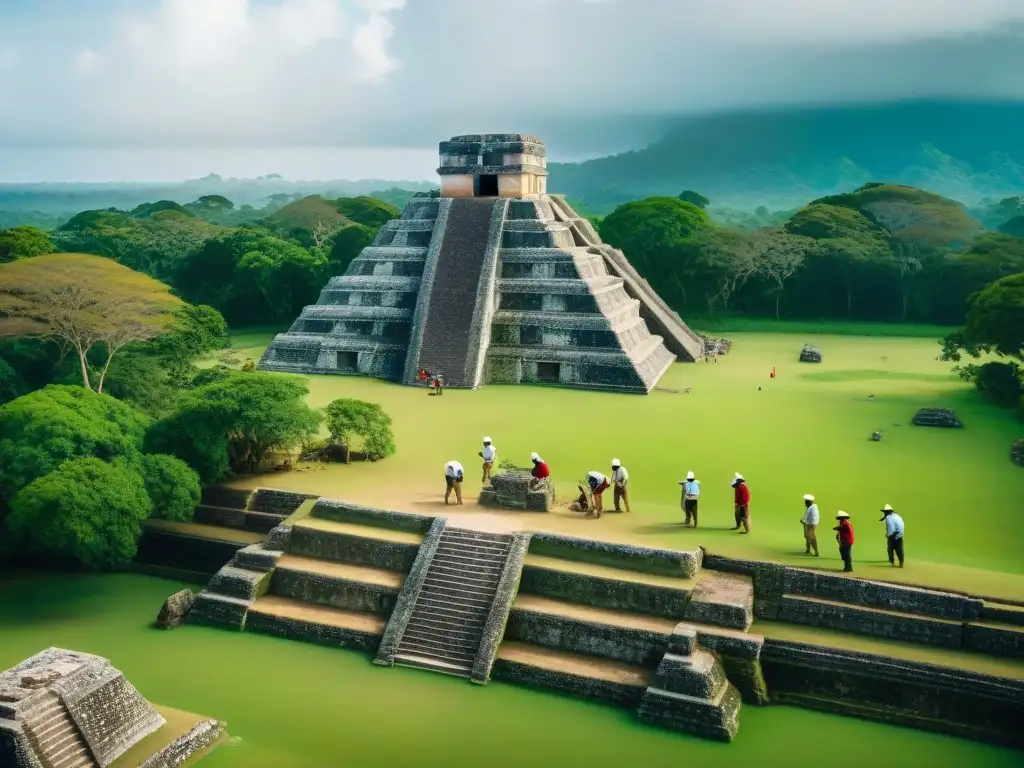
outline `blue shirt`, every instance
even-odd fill
[[[902,538],[904,534],[904,522],[901,516],[895,513],[891,513],[885,517],[885,523],[886,537],[896,536]]]
[[[700,488],[699,481],[693,480],[684,481],[683,487],[684,495],[689,497],[696,498],[700,496]]]

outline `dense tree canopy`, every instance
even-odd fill
[[[695,206],[702,209],[706,209],[711,201],[705,196],[692,190],[685,190],[678,195],[679,200],[690,203]]]
[[[19,259],[42,255],[55,252],[56,248],[49,234],[33,226],[19,226],[0,230],[0,264]]]
[[[151,452],[169,453],[182,459],[198,472],[203,482],[216,482],[230,471],[253,472],[270,451],[291,449],[315,435],[321,417],[306,404],[307,385],[302,378],[255,372],[236,372],[192,390],[182,397],[174,413],[154,425],[147,437],[147,446]]]
[[[150,454],[140,456],[139,472],[152,505],[152,518],[184,522],[192,519],[194,511],[200,500],[201,488],[198,475],[183,461],[173,456],[162,454]]]
[[[140,450],[149,423],[147,418],[130,406],[107,395],[102,395],[74,386],[51,385],[22,396],[0,407],[0,494],[8,498],[31,481],[52,471],[68,459],[88,457],[109,461],[119,458],[134,459]]]

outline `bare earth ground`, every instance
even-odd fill
[[[1024,492],[1024,472],[1008,460],[1009,445],[1024,429],[1012,414],[984,402],[936,358],[939,344],[930,339],[754,333],[733,335],[733,352],[715,364],[676,364],[660,383],[667,389],[692,389],[689,395],[657,390],[647,397],[542,387],[493,387],[428,396],[424,390],[367,379],[335,376],[308,376],[310,405],[320,409],[339,396],[379,403],[392,417],[398,452],[388,460],[235,479],[233,486],[262,486],[309,492],[374,507],[450,517],[453,523],[490,530],[547,530],[583,537],[681,549],[703,546],[712,552],[836,571],[842,567],[831,529],[836,509],[851,513],[856,531],[855,575],[1024,601],[1024,567],[1010,517]],[[498,512],[476,506],[479,440],[492,435],[501,458],[526,466],[534,449],[549,461],[562,503],[574,495],[576,482],[593,468],[608,472],[612,456],[621,459],[630,472],[632,512],[587,520],[561,507],[552,513]],[[907,568],[895,569],[887,563],[880,506],[891,502],[907,521]],[[734,471],[743,472],[751,486],[753,531],[749,536],[733,532],[730,482]],[[822,512],[820,559],[803,556],[801,495],[814,492]],[[678,483],[691,468],[702,482],[699,529],[682,527]],[[918,407],[953,407],[966,428],[958,430],[913,427],[909,422]],[[463,507],[443,505],[443,465],[452,458],[461,461],[467,469]],[[795,362],[805,340],[822,348],[825,362],[817,366]],[[263,348],[250,338],[246,353],[257,357]],[[881,443],[868,440],[875,428],[884,432]],[[779,377],[768,379],[773,365]]]

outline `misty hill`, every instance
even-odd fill
[[[917,186],[971,205],[982,199],[1020,195],[1024,190],[1024,103],[970,103],[946,101],[811,109],[795,109],[727,114],[686,119],[671,127],[663,139],[644,149],[576,164],[550,163],[549,189],[567,194],[587,211],[602,215],[623,202],[654,195],[675,195],[684,189],[694,189],[710,197],[714,205],[750,210],[762,204],[772,208],[792,208],[818,197],[850,191],[870,181],[881,181]]]

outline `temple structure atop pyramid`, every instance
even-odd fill
[[[521,134],[461,135],[440,143],[440,193],[416,195],[406,206],[400,218],[388,222],[341,276],[331,277],[315,305],[307,306],[287,332],[277,335],[258,365],[263,370],[305,373],[369,375],[413,385],[420,370],[442,375],[446,387],[474,388],[486,384],[545,383],[643,393],[650,391],[674,360],[693,361],[703,353],[703,342],[634,269],[622,252],[603,243],[590,222],[573,211],[562,196],[547,194],[546,148],[537,137]]]

